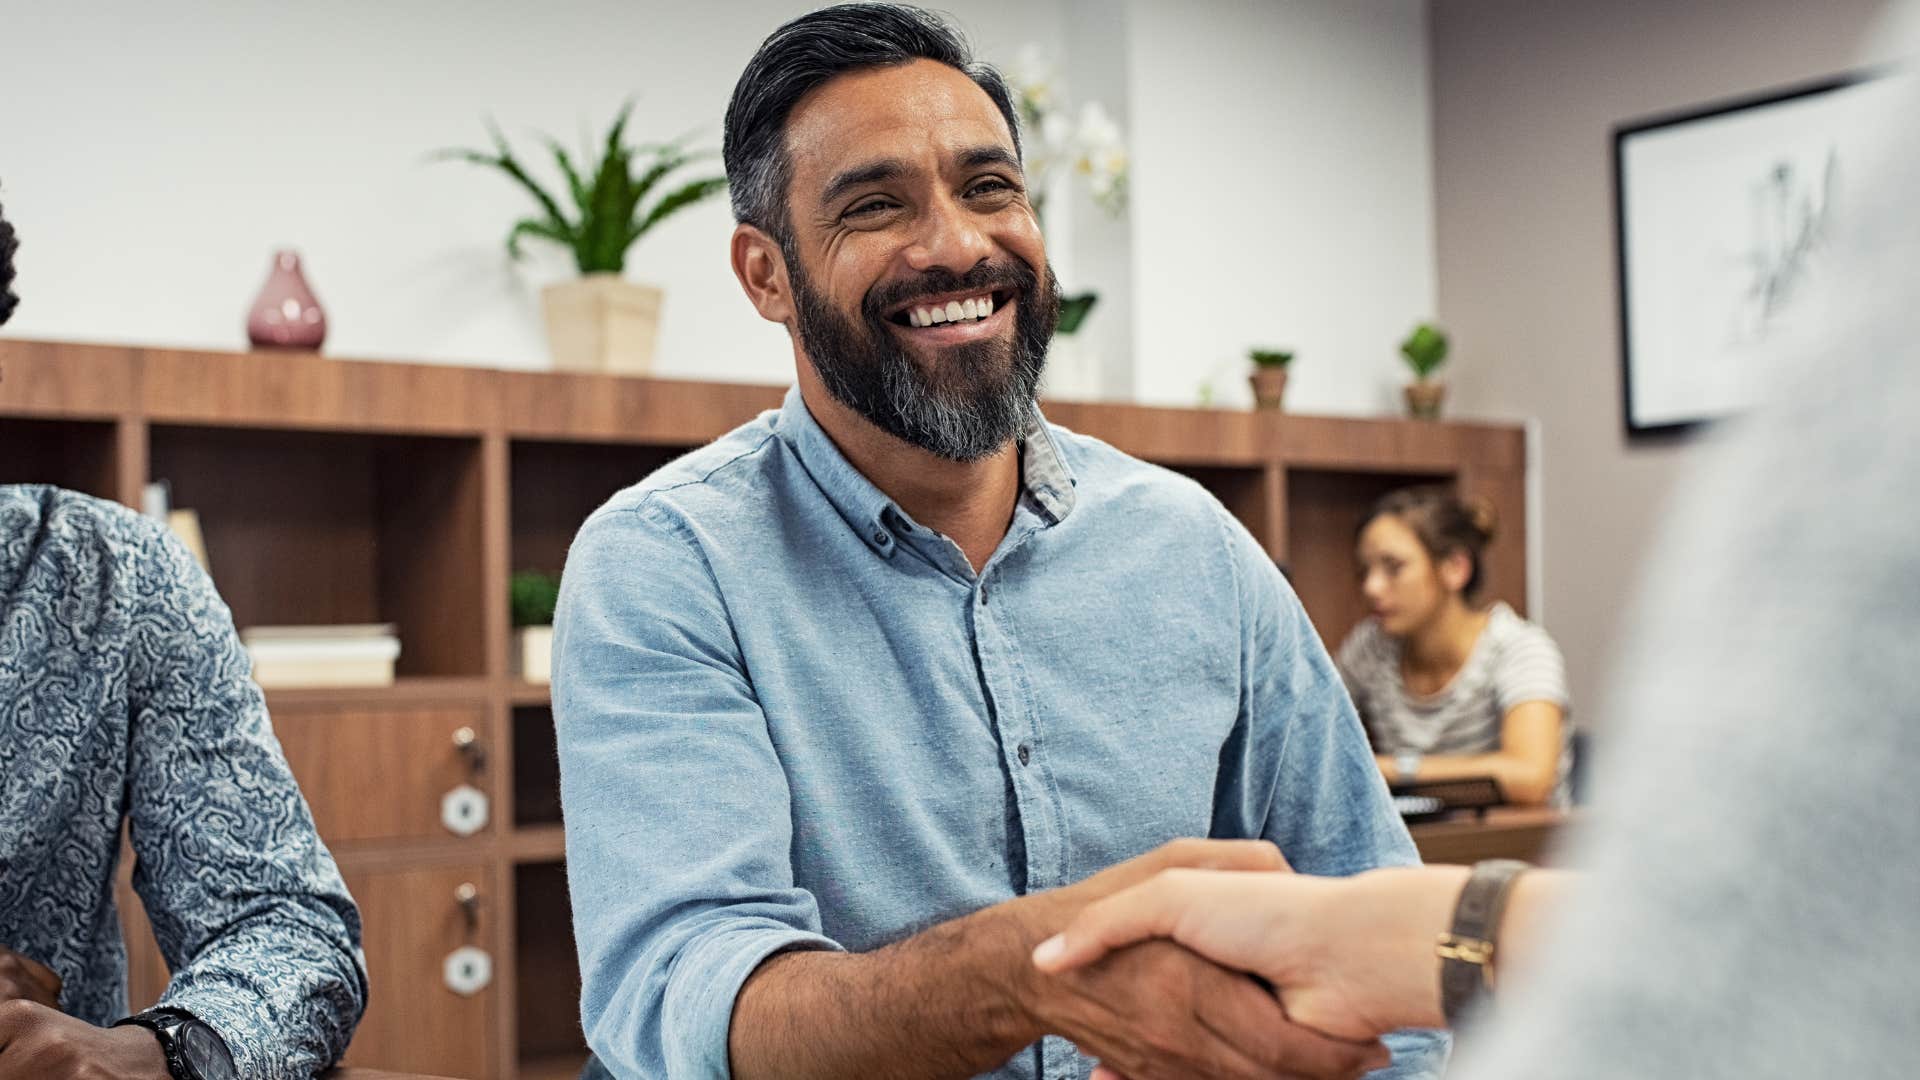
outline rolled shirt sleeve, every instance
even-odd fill
[[[1340,877],[1379,867],[1419,864],[1419,855],[1390,798],[1350,698],[1319,637],[1290,586],[1252,536],[1222,508],[1220,522],[1240,595],[1242,708],[1222,757],[1221,783],[1216,799],[1214,835],[1223,838],[1262,836],[1276,843],[1296,872]],[[1398,1080],[1442,1075],[1451,1043],[1443,1032],[1405,1030],[1386,1038],[1395,1058],[1392,1067],[1370,1075]]]
[[[228,1042],[242,1075],[270,1080],[310,1076],[339,1060],[366,1006],[367,988],[359,915],[312,820],[270,725],[262,694],[251,679],[248,659],[211,581],[179,543],[165,536],[128,564],[143,602],[128,652],[131,722],[128,820],[135,863],[133,879],[173,977],[159,1004],[186,1010],[212,1026]]]
[[[635,507],[602,510],[586,523],[570,551],[555,622],[553,695],[569,856],[567,861],[583,983],[582,1022],[593,1052],[619,1076],[729,1077],[728,1041],[735,999],[751,971],[773,953],[798,948],[839,949],[823,935],[816,898],[793,883],[790,790],[735,640],[723,598],[689,527],[651,498]]]

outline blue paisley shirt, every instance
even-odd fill
[[[51,967],[64,981],[61,1010],[92,1023],[106,1024],[127,1014],[125,956],[113,890],[122,820],[130,825],[135,884],[173,977],[160,1004],[188,1011],[223,1034],[243,1076],[276,1079],[309,1076],[338,1060],[363,1012],[367,989],[358,913],[288,768],[227,609],[188,552],[157,525],[121,506],[48,487],[0,487],[0,944]]]

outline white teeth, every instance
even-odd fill
[[[911,326],[926,327],[938,324],[980,319],[990,316],[995,311],[991,293],[984,295],[927,307],[915,307],[908,310],[908,319]]]

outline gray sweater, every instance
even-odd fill
[[[1910,195],[1920,188],[1920,150],[1907,120],[1902,151],[1873,169],[1878,186],[1838,246],[1834,296],[1847,298],[1823,345],[1802,351],[1774,406],[1720,433],[1706,463],[1680,491],[1598,728],[1607,734],[1597,769],[1596,827],[1570,853],[1591,875],[1560,922],[1551,955],[1531,978],[1513,981],[1489,1025],[1464,1037],[1455,1076],[1477,1079],[1913,1077],[1920,1052],[1920,455],[1920,226]]]

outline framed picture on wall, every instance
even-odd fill
[[[1860,72],[1809,85],[1620,125],[1613,138],[1624,414],[1628,436],[1678,432],[1737,413],[1754,403],[1784,342],[1822,323],[1825,301],[1820,285],[1836,227],[1849,206],[1848,192],[1883,129],[1874,120],[1903,80]]]

